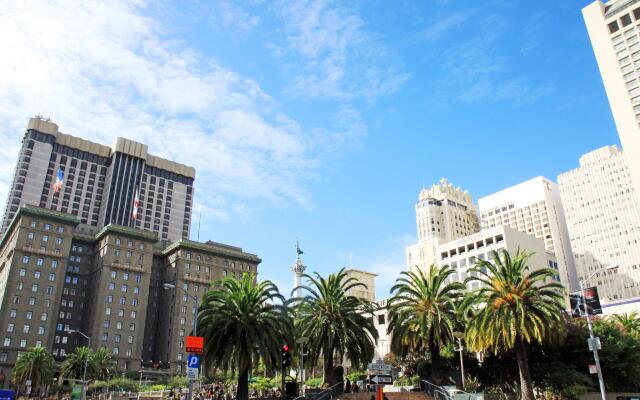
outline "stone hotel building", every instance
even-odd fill
[[[119,138],[109,155],[107,150],[83,140],[54,132],[52,123],[32,118],[26,133],[7,206],[3,236],[0,240],[0,369],[9,383],[12,368],[20,352],[32,347],[46,347],[60,363],[78,346],[87,345],[86,339],[68,330],[78,330],[91,337],[91,348],[108,348],[120,371],[150,371],[161,367],[157,373],[179,373],[184,371],[186,359],[185,338],[194,328],[195,306],[192,296],[201,298],[213,281],[231,275],[239,277],[244,273],[256,273],[260,258],[239,248],[210,241],[203,243],[188,240],[194,169],[146,154],[146,145]],[[50,177],[61,163],[67,167],[63,190],[54,195],[50,189]],[[139,184],[146,196],[141,202],[142,218],[131,220],[133,187]],[[93,158],[90,152],[97,148],[104,159]],[[164,290],[163,283],[175,284],[175,289]],[[71,185],[68,204],[62,199]],[[154,215],[160,206],[159,224]],[[124,163],[124,170],[117,166],[117,162]],[[88,154],[80,155],[80,147]]]

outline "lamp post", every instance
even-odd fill
[[[195,296],[190,294],[187,290],[182,287],[177,286],[171,283],[164,283],[162,287],[166,290],[176,289],[177,288],[181,290],[189,297],[194,300],[195,304],[195,312],[194,319],[195,317],[194,326],[194,336],[197,336],[198,311],[198,298]],[[189,379],[189,387],[187,400],[193,400],[193,381]]]
[[[305,394],[305,387],[304,389],[305,377],[304,358],[306,355],[304,352],[304,345],[309,341],[309,337],[301,337],[296,340],[296,343],[300,345],[300,369],[301,383],[300,392],[303,397]]]
[[[83,380],[82,395],[82,400],[86,400],[86,374],[89,354],[86,355],[84,362],[83,377],[82,382]],[[88,340],[88,347],[90,350],[91,344],[91,337],[82,332],[78,330],[67,329],[66,332],[72,334],[70,333],[75,333],[79,334]]]
[[[453,334],[457,341],[457,347],[453,349],[459,352],[460,361],[461,373],[461,385],[463,392],[465,388],[464,382],[465,382],[464,366],[463,357],[463,351],[464,349],[462,343],[462,339],[465,335],[461,332],[455,331],[457,332],[453,332]]]
[[[585,279],[579,281],[580,290],[580,294],[582,298],[583,307],[585,312],[585,316],[587,321],[590,339],[591,349],[592,350],[597,372],[602,400],[606,400],[606,394],[604,382],[599,360],[597,342],[599,339],[594,336],[591,320],[586,302],[585,289],[585,283],[595,275],[600,272],[603,271],[613,270],[619,268],[616,266],[607,266],[599,269],[594,272]]]

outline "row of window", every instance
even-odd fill
[[[31,228],[39,228],[41,224],[39,222],[37,219],[32,219],[30,225]],[[42,228],[46,231],[51,231],[53,227],[52,224],[48,223],[44,223],[43,225],[42,223]],[[61,225],[54,229],[59,233],[64,233],[65,227]]]
[[[44,258],[40,257],[36,259],[36,266],[43,266],[45,261]],[[56,269],[58,265],[58,260],[52,259],[50,265],[52,269]],[[30,260],[30,256],[28,255],[23,255],[23,259],[22,260],[23,264],[28,264]]]
[[[119,302],[119,304],[124,305],[128,304],[127,303],[127,301],[126,297],[120,297]],[[138,305],[138,300],[137,298],[133,298],[132,300],[131,298],[131,305],[135,307]],[[107,298],[107,303],[113,303],[114,299],[114,296],[112,295],[108,295]]]
[[[19,342],[19,346],[20,348],[24,348],[28,347],[28,343],[27,339],[21,339]],[[4,347],[10,347],[12,344],[12,339],[9,337],[5,337],[4,342]],[[36,340],[35,343],[35,347],[42,347],[42,341],[40,340]],[[6,353],[1,353],[4,354]]]
[[[33,316],[33,311],[26,311],[25,314],[25,319],[28,320],[32,320]],[[17,310],[15,309],[11,309],[9,314],[11,319],[12,318],[16,318],[17,316]],[[48,317],[48,313],[44,312],[45,313],[41,313],[40,321],[46,321]],[[35,298],[33,304],[29,303],[32,305],[35,305]]]
[[[105,310],[105,315],[109,316],[112,315],[112,308],[110,307],[106,307]],[[134,310],[130,312],[131,318],[134,319],[137,317],[137,311]],[[119,309],[117,314],[119,317],[123,317],[124,315],[124,309]]]
[[[114,282],[110,282],[108,285],[108,290],[112,291],[115,290],[116,285],[115,284]],[[121,292],[125,293],[128,292],[128,285],[124,284],[121,287]],[[139,294],[140,292],[140,288],[139,286],[135,286],[133,289],[133,293],[135,294]]]
[[[111,322],[110,320],[104,320],[103,323],[103,328],[107,329],[110,328]],[[121,321],[116,321],[115,326],[116,329],[118,330],[122,330],[123,324],[123,322]],[[131,331],[135,331],[135,323],[130,323],[129,326],[129,330]]]

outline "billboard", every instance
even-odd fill
[[[583,292],[574,292],[570,294],[570,302],[572,315],[575,317],[581,317],[585,316],[584,310],[585,305],[584,304],[586,301],[586,307],[589,314],[590,315],[602,314],[602,310],[599,299],[597,287],[588,287],[590,288],[585,288]]]

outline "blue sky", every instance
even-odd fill
[[[111,144],[116,135],[149,142],[150,152],[197,167],[196,202],[202,206],[201,238],[237,245],[262,257],[260,276],[274,280],[287,294],[291,290],[295,240],[299,238],[309,270],[326,274],[348,264],[351,253],[354,267],[378,273],[378,297],[384,297],[398,273],[404,268],[404,247],[415,240],[414,202],[421,187],[445,177],[477,198],[540,174],[552,178],[577,165],[579,155],[600,146],[619,143],[580,11],[589,1],[359,1],[355,2],[195,1],[24,2],[17,0],[0,11],[0,53],[8,56],[0,60],[0,137],[6,145],[0,150],[0,194],[4,203],[26,119],[36,113],[51,117],[64,132]],[[196,238],[198,216],[195,212],[191,237]]]

